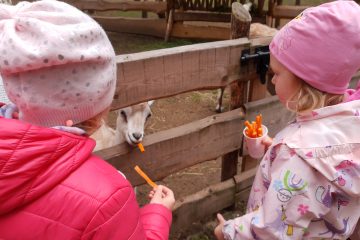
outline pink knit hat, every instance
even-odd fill
[[[75,123],[79,123],[96,115],[105,109],[111,104],[115,90],[116,78],[116,69],[115,54],[111,44],[104,31],[93,19],[77,9],[65,3],[51,0],[32,2],[21,2],[15,6],[0,5],[0,70],[9,99],[19,107],[20,119],[30,123],[45,126],[65,125],[66,120],[71,120]]]
[[[347,88],[352,77],[360,67],[360,6],[353,1],[336,1],[320,5],[317,7],[309,8],[282,28],[274,38],[270,45],[270,50],[274,57],[292,72],[310,85],[325,92],[337,94],[343,94]]]

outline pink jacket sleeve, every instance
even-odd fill
[[[146,239],[151,240],[167,240],[169,237],[169,232],[172,220],[172,212],[165,207],[159,204],[149,204],[145,206],[140,210],[140,216],[144,231],[145,231]]]
[[[129,185],[118,189],[104,202],[100,206],[85,230],[81,239],[91,239],[95,240],[112,239],[143,240],[166,240],[169,236],[169,231],[172,219],[172,212],[164,206],[157,204],[149,204],[140,209],[136,200],[135,195],[131,186]]]

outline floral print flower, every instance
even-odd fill
[[[310,208],[306,205],[301,204],[297,207],[299,208],[297,209],[300,213],[302,215],[306,214],[308,212],[308,208]]]

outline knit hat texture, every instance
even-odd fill
[[[0,70],[6,92],[10,100],[19,107],[19,119],[33,124],[45,126],[65,125],[67,120],[72,120],[75,124],[91,118],[106,109],[112,103],[116,82],[116,69],[115,54],[111,44],[104,30],[91,18],[81,11],[63,2],[51,0],[31,2],[21,2],[14,6],[0,4]]]
[[[315,7],[309,8],[287,24],[279,31],[270,44],[270,50],[274,57],[293,73],[315,88],[325,92],[336,94],[343,94],[347,88],[352,77],[360,67],[360,7],[355,1],[334,1]]]

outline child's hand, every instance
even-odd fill
[[[214,230],[214,234],[218,240],[224,240],[224,236],[222,231],[225,221],[226,221],[223,216],[219,213],[218,212],[217,217],[219,223]]]
[[[262,143],[264,146],[265,144],[265,150],[267,150],[271,145],[273,141],[273,139],[271,137],[267,136],[262,140],[261,144]]]
[[[159,185],[151,191],[149,192],[150,203],[153,203],[160,204],[166,207],[171,210],[174,207],[175,201],[174,195],[172,190],[164,186],[160,185]]]

